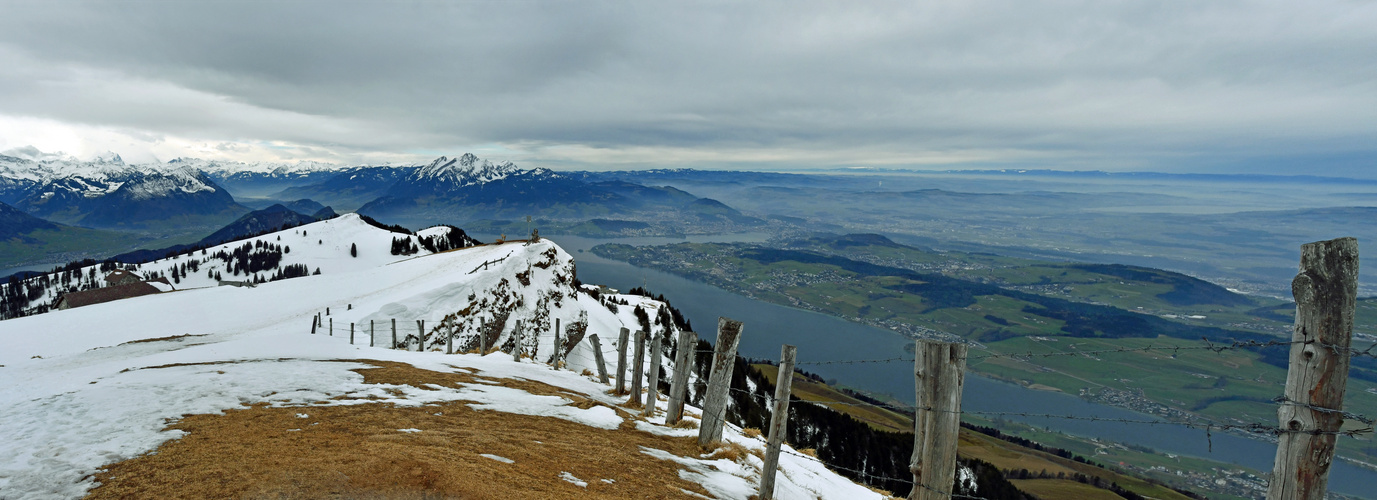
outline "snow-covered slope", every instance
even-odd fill
[[[323,270],[321,274],[261,284],[256,287],[212,286],[207,272],[215,262],[183,279],[178,290],[0,322],[0,436],[0,498],[78,498],[94,485],[90,475],[100,466],[142,455],[183,434],[163,429],[186,414],[208,414],[261,402],[276,406],[391,404],[411,406],[447,401],[470,401],[473,408],[568,420],[596,428],[662,434],[689,434],[697,431],[663,427],[663,416],[642,422],[614,407],[624,398],[606,395],[607,387],[580,373],[596,367],[590,342],[580,335],[568,352],[568,370],[555,370],[544,364],[554,347],[553,319],[559,319],[566,334],[599,334],[610,372],[615,367],[617,330],[639,328],[633,308],[645,307],[655,319],[665,304],[638,296],[595,296],[575,289],[573,257],[548,240],[480,246],[428,255],[394,256],[385,249],[397,235],[366,224],[356,216],[348,215],[248,240],[251,249],[280,244],[297,263]],[[570,400],[478,383],[455,388],[368,384],[353,370],[366,366],[348,359],[397,361],[440,372],[476,371],[488,379],[522,379],[545,383],[596,401],[592,407],[573,406]],[[720,499],[752,496],[760,462],[751,454],[736,462],[646,449],[645,460],[671,462],[684,480],[695,481]],[[878,498],[877,494],[835,475],[811,459],[784,453],[778,498]],[[478,325],[488,325],[496,346],[511,348],[518,320],[526,334],[520,348],[529,358],[515,363],[509,353],[445,355],[446,335],[455,333],[455,349],[474,343]],[[177,266],[243,245],[243,241],[199,253],[147,264],[140,272]],[[756,450],[764,444],[729,427],[725,438]],[[652,320],[652,332],[666,334],[676,331],[671,321]],[[395,319],[403,349],[391,349],[391,323]],[[607,307],[608,299],[625,300],[629,305]],[[311,328],[317,317],[325,320],[313,336]]]
[[[367,224],[357,214],[346,214],[338,218],[252,238],[234,241],[185,254],[144,263],[117,266],[146,279],[165,278],[178,289],[216,286],[220,280],[231,281],[264,282],[280,276],[290,267],[303,267],[309,273],[320,272],[324,274],[360,271],[431,253],[420,244],[421,237],[440,238],[450,230],[443,226],[420,231],[415,236],[389,232]],[[12,293],[0,293],[0,308],[10,316],[42,313],[54,307],[62,294],[106,286],[102,278],[116,266],[109,264],[95,264],[28,278],[16,286],[22,287],[26,299],[22,308],[16,309],[8,302],[15,300]],[[412,256],[393,255],[389,250],[394,239],[404,239],[419,250]],[[0,284],[0,292],[8,292],[12,284]],[[357,256],[351,256],[351,248],[355,249]],[[465,235],[469,245],[474,242]]]

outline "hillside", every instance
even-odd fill
[[[207,249],[206,257],[236,248],[283,246],[283,257],[323,273],[245,287],[215,286],[206,269],[226,270],[198,252],[138,267],[139,274],[198,261],[207,267],[184,276],[178,290],[0,322],[0,386],[0,435],[0,489],[7,499],[96,497],[155,498],[173,491],[238,496],[433,495],[487,498],[506,492],[534,491],[565,498],[685,497],[746,498],[753,492],[762,443],[729,426],[724,449],[699,450],[689,437],[697,431],[662,427],[663,416],[642,421],[590,375],[595,359],[586,335],[600,335],[605,359],[616,360],[615,331],[624,326],[670,335],[678,328],[662,302],[635,295],[596,294],[576,284],[573,258],[548,240],[480,246],[426,255],[394,256],[385,249],[398,235],[349,215]],[[880,498],[801,455],[781,456],[780,498]],[[509,353],[444,355],[451,334],[455,350],[469,350],[481,331],[499,348],[518,348],[526,359],[516,364]],[[553,325],[558,319],[567,341],[567,369],[553,369],[546,363],[555,347]],[[513,335],[518,327],[528,334],[518,346]],[[654,321],[643,323],[634,312],[640,308]],[[399,349],[390,349],[395,319]]]

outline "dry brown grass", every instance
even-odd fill
[[[672,426],[673,428],[680,429],[695,429],[699,427],[699,425],[697,421],[685,419],[681,419]]]
[[[747,427],[742,430],[743,435],[748,438],[757,439],[761,437],[762,433],[760,429],[752,427]]]
[[[713,451],[707,458],[712,460],[721,459],[727,459],[735,462],[739,462],[752,451],[738,443],[727,441],[712,441],[705,449]]]
[[[145,339],[136,340],[125,342],[119,345],[126,345],[143,343],[147,343],[178,340],[193,337],[207,336],[204,334],[184,334],[182,335],[170,336],[164,337]]]
[[[814,458],[817,458],[817,454],[815,449],[811,448],[806,448],[802,449],[797,450],[799,453],[807,455]]]
[[[617,430],[604,430],[558,419],[474,410],[460,402],[417,407],[399,407],[381,403],[346,406],[277,408],[258,405],[215,415],[191,415],[168,427],[189,433],[180,439],[167,442],[154,453],[110,465],[95,476],[100,485],[87,498],[239,498],[464,499],[531,498],[686,498],[681,489],[706,494],[701,486],[678,478],[678,465],[640,453],[641,446],[665,450],[680,456],[696,456],[700,451],[693,438],[668,438],[635,431],[630,421]],[[434,372],[399,363],[363,361],[377,367],[358,371],[368,383],[453,385],[471,379],[473,375]],[[503,380],[503,384],[536,393],[576,398],[576,406],[587,407],[600,404],[537,381]],[[558,479],[566,471],[589,483],[586,489]],[[511,465],[481,456],[482,452],[515,460]],[[422,430],[417,434],[397,431],[410,428]]]

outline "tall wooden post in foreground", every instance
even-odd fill
[[[397,335],[396,318],[391,318],[392,341],[391,348],[396,350],[397,344]]]
[[[599,378],[600,382],[604,384],[609,383],[609,378],[607,373],[604,355],[602,351],[599,337],[595,334],[591,334],[589,337],[591,345],[594,351],[595,361],[597,365]]]
[[[793,370],[797,351],[796,346],[788,345],[783,345],[776,383],[775,398],[769,430],[768,442],[762,470],[759,488],[759,500],[772,500],[779,454],[787,428],[788,410],[790,399]]]
[[[1342,404],[1348,376],[1359,267],[1357,240],[1351,237],[1305,244],[1301,247],[1300,270],[1292,284],[1296,313],[1285,393],[1286,400],[1278,410],[1280,428],[1287,430],[1279,435],[1278,448],[1266,498],[1270,500],[1319,500],[1325,497],[1329,472],[1335,449],[1336,433],[1343,425]]]
[[[911,500],[949,500],[955,476],[962,390],[967,354],[967,345],[961,344],[919,341],[915,349],[915,383],[916,391],[915,446],[910,468],[913,475],[914,486],[908,497]]]
[[[370,347],[375,347],[375,325],[374,320],[370,320],[369,328],[370,334]]]
[[[620,395],[624,395],[626,391],[625,380],[626,382],[627,353],[629,338],[629,328],[622,327],[619,332],[617,368],[615,394]]]
[[[647,417],[653,417],[656,409],[658,398],[658,383],[661,371],[661,354],[662,341],[664,333],[655,336],[650,340],[649,345],[651,350],[650,359],[650,364],[646,374],[647,394],[643,415]]]
[[[631,376],[631,397],[627,403],[632,403],[641,404],[642,400],[642,372],[644,368],[644,361],[646,338],[646,332],[639,330],[635,334],[635,351],[633,357],[634,359]]]
[[[736,354],[743,327],[741,322],[723,317],[719,317],[717,339],[707,391],[705,398],[698,442],[700,446],[707,446],[714,441],[719,441],[722,435],[731,381],[733,373]]]
[[[680,331],[677,340],[677,349],[674,365],[674,371],[671,382],[666,420],[666,425],[674,425],[682,419],[684,405],[687,395],[687,390],[689,375],[694,363],[697,340],[697,334],[690,331]]]
[[[521,358],[522,342],[522,335],[521,320],[516,320],[513,335],[515,337],[514,346],[512,353],[514,361],[519,362]]]

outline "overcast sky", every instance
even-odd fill
[[[75,2],[0,0],[0,151],[25,145],[87,157],[110,149],[135,162],[184,156],[246,160],[413,161],[466,152],[529,166],[589,169],[671,167],[787,169],[868,166],[903,168],[1031,168],[1286,173],[1377,176],[1377,123],[1377,3],[1317,0],[1264,2],[1143,1],[763,2],[230,2]]]

